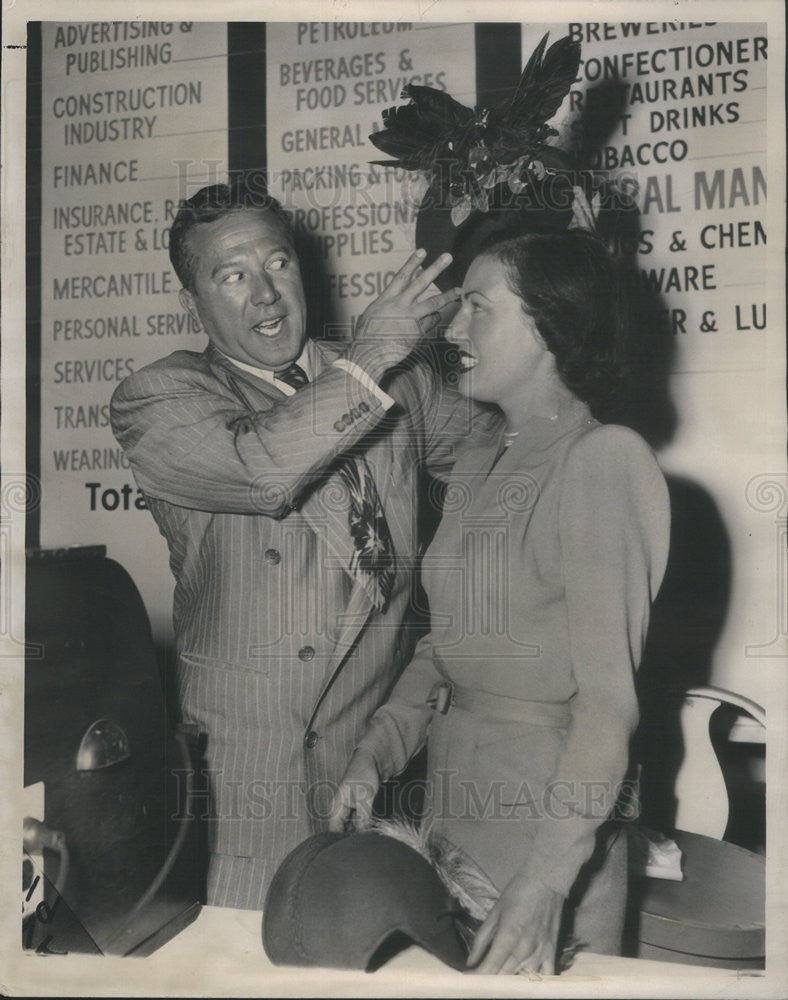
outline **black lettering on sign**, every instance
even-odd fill
[[[106,447],[104,448],[83,448],[57,449],[53,450],[53,456],[54,466],[57,471],[68,471],[129,469],[129,464],[121,448]]]
[[[83,359],[55,361],[53,368],[54,372],[53,384],[87,384],[95,382],[116,382],[122,380],[134,371],[135,363],[133,358],[114,357],[110,358],[82,360]]]
[[[74,118],[121,114],[202,103],[202,80],[164,84],[152,84],[124,89],[104,89],[55,97],[52,103],[52,114],[55,119]]]
[[[329,233],[323,236],[316,236],[315,239],[321,255],[324,259],[333,254],[337,257],[367,255],[391,252],[394,248],[394,241],[393,234],[391,229],[378,230],[374,229],[369,230],[360,229],[347,232]]]
[[[170,35],[173,31],[173,22],[135,21],[115,21],[113,22],[90,22],[64,25],[57,28],[54,44],[54,48],[93,45],[105,45],[126,41]]]
[[[324,109],[340,107],[345,103],[347,96],[347,89],[344,84],[338,83],[306,88],[297,88],[296,93],[296,111]]]
[[[127,483],[118,488],[111,487],[103,488],[103,484],[99,482],[85,482],[85,487],[89,492],[89,510],[94,511],[100,509],[107,511],[114,511],[119,510],[126,511],[134,509],[146,510],[147,506],[141,490],[132,485]]]
[[[415,221],[415,206],[396,201],[379,203],[372,202],[353,205],[335,205],[305,209],[297,207],[293,213],[295,225],[312,232],[334,232],[362,227],[385,227],[391,225],[404,225]]]
[[[353,298],[363,296],[379,296],[394,276],[394,271],[383,272],[371,271],[362,274],[358,273],[342,274],[332,274],[328,276],[327,286],[331,294],[335,294],[339,298]]]
[[[711,223],[704,226],[700,232],[700,243],[706,249],[725,249],[765,245],[767,241],[765,228],[760,220],[744,221],[721,223]]]
[[[349,147],[364,147],[367,143],[367,138],[359,122],[351,125],[341,126],[320,126],[284,131],[280,143],[284,152],[305,152],[317,150],[338,149]]]
[[[279,83],[281,87],[293,85],[316,84],[371,76],[386,72],[385,52],[366,52],[348,56],[328,57],[290,63],[282,63],[279,67]]]
[[[77,122],[65,122],[64,127],[64,145],[84,145],[94,141],[99,143],[148,139],[152,137],[157,119],[155,116],[133,116],[106,120]]]
[[[713,67],[739,67],[747,63],[760,61],[766,59],[767,39],[761,35],[750,38],[727,39],[691,45],[660,46],[648,49],[619,51],[601,56],[594,56],[581,60],[580,71],[581,78],[589,82],[604,80],[622,81],[631,76],[650,78],[664,74],[669,75]]]
[[[681,130],[711,126],[719,126],[736,123],[740,120],[739,101],[730,101],[725,104],[721,102],[716,104],[684,107],[680,108],[670,108],[663,111],[653,110],[649,114],[650,130],[653,133],[662,131]]]
[[[187,312],[177,313],[178,314],[163,313],[149,314],[146,319],[146,332],[148,336],[179,335],[183,333],[198,334],[202,332],[201,327]]]
[[[124,253],[127,249],[127,234],[125,230],[99,230],[79,233],[72,233],[68,232],[64,234],[64,256],[94,255]]]
[[[655,176],[647,177],[643,190],[641,205],[641,212],[645,215],[655,211],[660,214],[677,212],[681,211],[681,206],[674,201],[673,190],[673,176],[668,174],[663,177]]]
[[[115,72],[122,70],[133,70],[162,65],[169,65],[172,61],[172,46],[170,42],[148,43],[117,48],[69,52],[66,56],[66,75],[78,74],[82,75]]]
[[[745,67],[734,70],[718,70],[672,77],[658,76],[630,82],[621,80],[617,84],[617,91],[626,97],[626,103],[631,107],[659,103],[668,103],[703,97],[713,98],[746,91],[748,84],[748,71]],[[604,110],[604,102],[609,101],[609,95],[604,88],[592,88],[586,92],[579,90],[570,90],[570,110],[587,108],[591,110]]]
[[[90,230],[124,226],[131,224],[151,223],[153,216],[153,206],[151,201],[140,201],[136,202],[122,202],[106,204],[100,203],[90,203],[85,205],[53,206],[53,230],[82,228]]]
[[[297,26],[297,45],[316,44],[338,41],[344,41],[412,31],[412,23],[408,22],[385,23],[372,22],[299,22]]]
[[[766,198],[766,181],[762,169],[757,165],[752,167],[751,173],[746,174],[744,168],[738,167],[728,170],[721,168],[712,172],[696,171],[694,175],[694,206],[696,210],[704,210],[714,208],[729,208],[741,205],[747,206],[759,204],[761,197]]]
[[[53,320],[53,341],[69,341],[141,336],[137,324],[137,315],[125,315],[81,319],[77,318],[69,318],[57,319]]]
[[[591,155],[591,164],[594,168],[609,169],[631,166],[647,166],[672,162],[679,162],[685,159],[690,149],[684,139],[674,139],[669,141],[661,140],[655,143],[645,142],[635,145],[625,144],[621,147],[605,146]]]
[[[627,38],[681,32],[687,29],[696,29],[713,25],[714,22],[699,23],[681,22],[633,22],[611,23],[583,22],[585,23],[570,23],[568,27],[570,36],[573,40],[584,42],[618,40]]]
[[[107,161],[95,164],[91,163],[57,164],[53,166],[52,180],[54,188],[72,187],[124,183],[138,180],[138,162],[135,158],[129,160]]]
[[[643,287],[648,291],[660,293],[673,291],[678,292],[706,290],[714,290],[718,287],[715,282],[714,264],[707,264],[700,267],[689,265],[681,267],[641,269],[641,279]]]
[[[360,186],[364,176],[358,163],[349,164],[326,164],[306,167],[299,169],[283,169],[280,174],[282,190],[286,192],[320,190],[344,188],[349,186],[355,188]]]
[[[94,427],[109,427],[110,420],[109,404],[60,404],[53,406],[56,419],[56,429],[74,429]]]
[[[747,306],[736,305],[735,309],[736,327],[737,331],[746,331],[754,329],[761,330],[766,328],[766,303],[760,303]]]
[[[363,104],[393,103],[399,100],[404,87],[410,84],[428,86],[441,91],[446,91],[445,71],[434,73],[429,72],[394,78],[384,78],[370,79],[356,82],[352,87],[354,97],[352,103],[357,106]]]
[[[73,276],[63,279],[53,278],[53,296],[55,300],[74,300],[90,298],[105,298],[160,294],[166,294],[173,290],[173,278],[169,270],[157,272],[138,272],[103,275],[88,275]]]

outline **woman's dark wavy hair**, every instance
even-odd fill
[[[170,230],[169,243],[169,254],[172,265],[183,287],[193,292],[196,261],[190,248],[188,234],[197,225],[211,222],[245,209],[269,211],[277,218],[288,241],[294,244],[294,236],[290,217],[280,203],[266,192],[264,184],[255,173],[236,175],[229,184],[215,184],[204,187],[189,199],[181,201]]]
[[[618,265],[598,238],[585,230],[574,229],[558,234],[526,234],[497,240],[482,248],[481,253],[498,259],[506,266],[511,290],[522,299],[524,311],[534,319],[538,331],[556,360],[557,371],[563,382],[577,397],[586,402],[597,420],[612,420],[625,404],[629,388],[629,330],[626,288]]]

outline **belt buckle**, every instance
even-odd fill
[[[437,682],[432,688],[425,702],[438,712],[445,715],[449,710],[453,702],[454,694],[454,685],[449,681]]]

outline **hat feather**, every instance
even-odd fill
[[[537,126],[550,120],[557,111],[576,78],[580,63],[581,45],[567,36],[559,39],[544,53],[548,37],[546,33],[531,56],[524,69],[517,88],[505,113],[504,120],[512,128],[517,122],[521,125]]]
[[[499,890],[483,871],[463,849],[453,844],[447,839],[434,833],[430,825],[417,826],[406,819],[383,819],[374,817],[370,825],[360,831],[381,834],[400,841],[416,851],[432,865],[449,893],[462,909],[455,916],[455,927],[469,949],[472,945],[476,932],[493,908],[500,895]],[[577,952],[586,946],[570,935],[557,958],[557,971],[564,971],[570,967]]]
[[[450,153],[452,138],[462,131],[473,119],[473,112],[443,92],[427,86],[407,85],[401,95],[410,99],[411,103],[401,107],[391,107],[383,112],[384,129],[369,136],[370,141],[383,152],[396,158],[400,166],[410,170],[429,170],[440,156]]]
[[[430,87],[410,84],[404,87],[401,97],[410,99],[406,106],[388,108],[383,113],[383,129],[370,135],[370,141],[381,151],[394,158],[387,164],[425,172],[449,197],[453,224],[458,225],[474,210],[487,212],[489,205],[486,189],[508,182],[514,191],[523,185],[523,175],[552,151],[547,140],[558,133],[547,122],[555,113],[575,80],[580,60],[580,44],[567,36],[547,48],[548,34],[544,34],[526,65],[513,98],[500,106],[468,108],[443,91]],[[386,165],[386,161],[374,161],[379,165]]]

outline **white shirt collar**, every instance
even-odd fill
[[[294,395],[297,390],[282,380],[275,380],[276,373],[272,370],[258,367],[242,362],[219,351],[228,361],[238,368],[247,372],[268,382],[288,396]],[[303,369],[309,381],[313,379],[308,339],[300,356],[296,359],[296,363]]]

